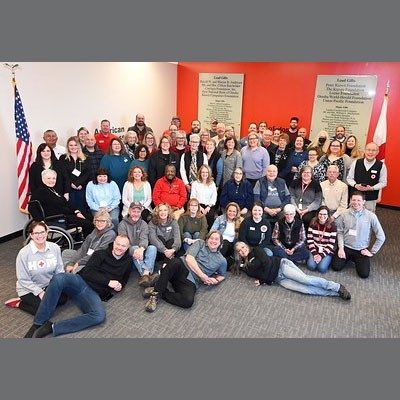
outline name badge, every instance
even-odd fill
[[[371,170],[371,173],[375,173],[375,174],[379,171],[375,170]]]
[[[81,172],[82,171],[80,171],[75,168],[72,172],[72,174],[78,177],[80,176]]]
[[[349,229],[348,235],[349,234],[351,236],[357,236],[357,230],[355,229]]]
[[[299,203],[298,208],[300,210],[302,210],[302,203]]]
[[[89,256],[93,254],[94,253],[94,249],[89,248],[87,252],[87,256],[88,254]]]
[[[124,161],[126,164],[129,160],[125,158]]]
[[[249,230],[254,231],[255,231],[255,227],[250,227]]]
[[[166,230],[168,232],[172,230],[172,227],[167,227]]]

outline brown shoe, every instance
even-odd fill
[[[154,286],[155,284],[158,280],[160,276],[160,274],[159,273],[155,273],[150,275],[149,280],[150,286]]]
[[[150,275],[141,275],[143,276],[139,277],[138,282],[139,286],[143,287],[147,287],[151,286],[150,283]]]

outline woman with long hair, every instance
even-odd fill
[[[151,215],[152,210],[151,206],[152,198],[152,193],[150,184],[147,180],[147,175],[143,168],[139,166],[135,166],[130,169],[128,175],[128,179],[125,183],[123,188],[122,197],[123,208],[122,211],[122,216],[125,217],[128,215],[128,211],[131,203],[134,202],[142,204],[143,210],[141,216],[144,221],[149,222]]]
[[[223,163],[222,184],[223,185],[230,180],[235,169],[239,167],[242,168],[243,164],[241,155],[238,149],[238,143],[236,137],[230,137],[225,140],[224,145],[224,149],[221,154],[221,158]]]
[[[111,139],[107,154],[104,155],[100,163],[100,167],[106,169],[109,173],[111,179],[117,184],[120,191],[122,194],[124,183],[126,182],[130,166],[131,161],[125,150],[123,143],[118,137]]]
[[[235,244],[235,264],[232,272],[237,274],[243,271],[249,276],[256,279],[256,285],[270,285],[276,283],[285,288],[291,290],[306,294],[324,296],[340,297],[344,300],[350,300],[351,296],[348,290],[342,285],[333,281],[329,281],[323,278],[307,275],[291,261],[285,258],[269,257],[258,247],[251,248],[248,244],[240,241]]]
[[[181,239],[178,222],[174,219],[171,206],[167,203],[159,203],[155,208],[153,212],[151,221],[149,223],[149,243],[157,248],[157,259],[160,261],[166,261],[175,257],[176,254],[181,247]]]
[[[37,148],[35,161],[31,165],[29,171],[29,185],[32,193],[43,186],[41,173],[47,169],[54,170],[57,174],[57,181],[55,185],[55,190],[62,195],[68,200],[71,187],[69,183],[68,175],[62,162],[59,161],[56,157],[53,150],[45,143],[41,143]]]
[[[149,157],[151,157],[157,150],[157,144],[155,136],[152,132],[148,132],[144,135],[143,144],[145,144],[147,146],[149,153]]]
[[[63,164],[68,175],[68,178],[71,186],[69,199],[72,206],[81,210],[85,210],[87,206],[85,199],[85,190],[90,178],[90,165],[85,154],[82,151],[81,146],[77,137],[74,136],[67,139],[66,154],[61,155],[59,160]]]
[[[253,204],[254,200],[253,188],[250,182],[245,179],[244,170],[240,167],[236,167],[232,174],[231,179],[226,182],[223,186],[221,194],[220,203],[221,208],[225,208],[229,203],[234,202],[238,204],[241,210],[241,215],[245,215]]]
[[[307,262],[307,267],[311,270],[317,269],[320,273],[325,273],[331,264],[334,253],[337,235],[337,230],[334,222],[330,219],[329,210],[327,206],[321,206],[317,211],[316,216],[311,221],[307,233],[307,245],[310,252],[310,256]]]
[[[190,198],[195,198],[199,201],[200,205],[200,210],[202,214],[206,216],[207,222],[209,228],[211,227],[214,220],[216,211],[217,193],[217,189],[213,179],[211,170],[208,165],[202,165],[199,169],[197,175],[197,180],[193,182],[191,187]]]
[[[208,230],[206,217],[201,213],[199,201],[195,198],[191,198],[188,202],[187,207],[187,211],[179,217],[178,222],[179,227],[182,241],[183,245],[183,250],[186,252],[190,245],[191,245],[198,239],[205,240]]]
[[[205,146],[205,152],[207,159],[209,168],[211,169],[212,176],[216,185],[218,191],[222,178],[223,166],[223,162],[220,154],[217,150],[215,141],[211,139],[207,139]]]
[[[60,248],[57,244],[47,241],[48,227],[43,221],[34,221],[30,225],[28,230],[31,240],[28,244],[19,251],[16,261],[16,269],[17,281],[16,286],[18,297],[5,301],[6,306],[13,308],[18,308],[32,315],[35,315],[46,289],[54,275],[64,271]],[[63,304],[67,301],[67,295],[61,295],[58,305]]]
[[[350,171],[349,170],[351,165],[354,161],[363,157],[364,156],[364,152],[360,149],[359,142],[356,136],[354,135],[349,135],[346,140],[344,145],[343,154],[343,160],[344,158],[346,172]]]
[[[99,168],[96,173],[96,175],[93,180],[87,185],[86,194],[86,200],[93,216],[100,210],[105,210],[110,214],[114,230],[117,231],[119,220],[119,207],[121,196],[119,189],[116,183],[111,180],[109,172],[103,168]]]
[[[134,158],[131,162],[130,167],[130,169],[137,166],[141,167],[146,173],[148,172],[149,160],[149,151],[146,145],[142,144],[138,144],[136,148],[134,156]]]
[[[217,231],[221,233],[223,240],[220,249],[221,254],[227,259],[229,269],[233,262],[233,258],[234,244],[238,238],[240,225],[242,221],[239,204],[233,202],[229,202],[226,207],[223,214],[217,217],[212,226],[210,231]]]
[[[319,164],[314,170],[314,177],[319,183],[327,179],[327,168],[331,165],[337,165],[339,169],[339,175],[338,179],[343,181],[345,178],[345,165],[343,157],[343,153],[342,148],[343,146],[341,142],[337,140],[332,140],[329,145],[327,152],[319,160]]]

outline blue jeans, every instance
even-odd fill
[[[290,290],[296,291],[307,294],[325,296],[339,296],[338,291],[341,284],[331,281],[329,281],[323,278],[307,275],[291,261],[287,259],[282,259],[280,265],[278,275],[275,281],[280,285]]]
[[[263,248],[263,249],[267,256],[273,256],[273,252],[268,248],[267,247]]]
[[[278,246],[274,246],[272,251],[274,256],[291,260],[293,262],[300,262],[308,260],[310,251],[306,249],[304,245],[298,248],[294,251],[293,255],[288,255],[282,248]]]
[[[195,232],[192,234],[188,232],[184,232],[182,236],[183,248],[185,252],[187,251],[190,246],[188,243],[184,242],[184,239],[188,238],[189,239],[199,239],[200,233],[201,232]]]
[[[313,271],[316,269],[321,273],[325,273],[328,269],[331,263],[333,257],[332,255],[328,255],[322,258],[320,262],[318,264],[314,261],[312,253],[310,251],[310,255],[307,261],[307,268]]]
[[[137,260],[133,259],[133,263],[136,268],[141,276],[143,275],[144,270],[150,271],[148,272],[153,274],[155,262],[157,254],[157,248],[153,245],[149,245],[145,251],[144,250],[143,259],[141,260]],[[131,250],[135,250],[140,246],[131,246]]]
[[[56,336],[82,330],[101,323],[105,320],[106,314],[99,295],[92,289],[89,286],[79,274],[59,273],[54,276],[47,288],[34,319],[34,324],[38,325],[42,325],[51,318],[57,305],[59,298],[63,292],[71,298],[74,303],[78,306],[83,313],[82,315],[69,319],[55,322],[53,326],[53,335]]]

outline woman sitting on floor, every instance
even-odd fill
[[[8,300],[4,303],[9,307],[18,308],[32,315],[35,315],[47,286],[54,275],[64,271],[60,248],[57,244],[47,241],[48,227],[43,221],[33,221],[29,227],[29,233],[31,240],[28,244],[19,251],[16,261],[16,269],[17,281],[16,285],[17,293],[19,297]],[[58,305],[64,304],[67,300],[67,295],[61,295]]]
[[[256,279],[256,285],[261,285],[265,284],[270,285],[276,283],[287,289],[307,294],[325,296],[337,296],[345,300],[350,300],[351,296],[347,289],[342,285],[333,281],[329,281],[323,278],[307,275],[302,271],[291,261],[285,258],[271,257],[267,256],[261,248],[257,247],[251,248],[243,242],[237,242],[235,245],[235,261],[233,272],[237,274],[242,270],[249,276]]]

